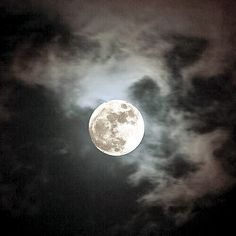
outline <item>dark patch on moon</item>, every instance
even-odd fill
[[[125,109],[127,109],[127,105],[125,104],[121,104],[121,107]]]
[[[117,123],[118,121],[120,116],[118,114],[114,113],[110,113],[104,118],[96,119],[95,121],[94,130],[93,128],[89,131],[93,133],[93,135],[91,135],[92,140],[98,148],[108,152],[112,152],[113,150],[116,152],[121,152],[124,148],[124,146],[126,142],[125,140],[119,137],[118,138]]]

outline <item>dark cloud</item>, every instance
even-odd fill
[[[135,83],[130,87],[130,91],[131,95],[134,99],[139,101],[140,104],[143,108],[146,113],[151,116],[156,117],[158,116],[158,112],[160,112],[161,108],[161,102],[160,89],[155,81],[151,78],[147,76],[146,76],[142,78],[142,79]]]
[[[184,87],[181,74],[181,70],[185,68],[186,67],[193,65],[196,61],[200,59],[201,56],[206,49],[208,45],[208,41],[206,39],[202,38],[188,36],[180,35],[174,35],[171,39],[173,47],[170,51],[166,53],[165,58],[167,64],[169,69],[170,69],[172,76],[170,83],[172,87],[174,93],[183,93],[183,87]]]
[[[232,133],[232,135],[229,138],[224,144],[223,147],[215,151],[215,157],[222,162],[223,168],[224,166],[225,171],[229,172],[231,175],[235,176],[236,172],[236,160],[235,153],[236,149],[235,148],[236,142],[235,138]]]
[[[30,6],[23,3],[21,7],[15,7],[10,8],[6,6],[1,6],[1,12],[0,23],[1,29],[0,45],[1,43],[0,52],[1,60],[7,61],[11,58],[11,54],[19,47],[29,46],[30,47],[27,51],[31,56],[35,56],[35,54],[39,53],[38,49],[42,48],[44,44],[49,44],[56,39],[59,43],[63,44],[69,41],[70,36],[70,32],[68,28],[61,20],[58,15],[52,12],[46,12],[41,9]]]
[[[154,157],[161,158],[168,158],[176,152],[176,148],[177,144],[176,140],[173,140],[169,135],[169,133],[165,132],[164,132],[160,134],[160,137],[159,144],[147,144],[147,150],[149,150],[150,154],[154,156]]]
[[[40,191],[40,187],[44,180],[43,174],[44,176],[43,170],[45,163],[45,152],[49,156],[58,151],[57,150],[54,143],[61,139],[57,131],[61,125],[59,117],[60,117],[60,110],[56,101],[55,98],[41,87],[32,87],[26,86],[19,82],[13,80],[12,82],[7,82],[7,85],[10,90],[10,94],[6,103],[5,106],[12,114],[11,119],[1,125],[1,134],[4,138],[1,144],[2,155],[1,157],[2,167],[1,171],[2,177],[2,181],[1,188],[4,189],[4,187],[12,189],[7,193],[2,192],[2,203],[4,208],[4,201],[12,196],[15,200],[12,199],[12,206],[6,205],[9,210],[18,213],[23,211],[27,214],[35,207],[34,204],[38,199],[37,195]],[[25,201],[25,205],[21,206]],[[36,188],[37,184],[39,188]]]
[[[195,130],[201,132],[208,132],[215,129],[220,127],[228,129],[231,129],[233,126],[235,118],[235,86],[233,83],[233,78],[228,74],[222,74],[214,77],[208,78],[193,78],[192,83],[192,90],[190,90],[187,96],[188,99],[183,99],[183,108],[190,110],[194,113],[200,118],[201,117],[199,124],[196,126]]]
[[[165,55],[167,62],[168,66],[174,71],[172,72],[177,72],[183,68],[191,65],[198,60],[199,60],[202,54],[207,47],[208,43],[207,39],[181,35],[174,35],[171,39],[173,46],[173,48]]]
[[[182,178],[186,177],[193,172],[197,171],[198,169],[198,165],[194,163],[191,163],[191,161],[188,161],[188,157],[184,155],[178,154],[176,154],[169,162],[164,168],[167,173],[168,174],[175,178]]]

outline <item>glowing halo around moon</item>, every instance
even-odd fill
[[[112,156],[121,156],[129,153],[138,147],[142,140],[144,133],[144,122],[141,114],[138,109],[131,104],[125,101],[121,100],[112,100],[102,104],[96,108],[90,118],[89,123],[89,131],[91,139],[95,146],[102,152]]]

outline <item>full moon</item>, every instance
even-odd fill
[[[112,100],[102,104],[96,108],[90,118],[89,123],[89,131],[92,141],[97,148],[104,153],[114,156],[121,156],[129,153],[135,149],[141,143],[144,133],[144,122],[141,114],[138,109],[131,104],[125,101],[121,100]]]

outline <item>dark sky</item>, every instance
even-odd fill
[[[235,22],[236,4],[232,1],[208,0],[204,1],[184,0],[171,1],[157,0],[102,1],[84,0],[36,0],[4,1],[0,3],[0,210],[1,235],[37,235],[50,236],[54,235],[83,236],[175,236],[216,235],[226,235],[235,230],[236,192],[235,186],[236,176],[236,59]],[[88,131],[88,121],[94,109],[101,103],[113,99],[123,99],[137,106],[143,115],[145,124],[145,135],[138,149],[123,157],[111,157],[98,151],[92,143]]]

